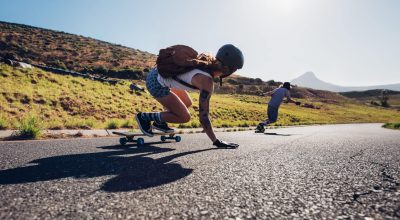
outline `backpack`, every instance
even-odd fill
[[[199,53],[192,48],[188,46],[182,45],[176,45],[160,50],[156,62],[158,72],[162,77],[167,78],[175,78],[176,76],[184,73],[199,67],[207,65],[207,62],[202,60],[198,59]]]

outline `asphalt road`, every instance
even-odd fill
[[[192,134],[182,135],[182,142],[158,143],[158,137],[145,140],[154,142],[138,149],[135,145],[120,147],[117,138],[107,138],[12,142],[0,142],[0,219],[7,219],[61,219],[112,219],[116,218],[149,219],[157,218],[166,219],[223,219],[227,218],[246,219],[308,218],[365,219],[400,219],[400,132],[381,128],[379,124],[355,124],[301,127],[266,130],[271,134],[255,134],[251,131],[226,133],[216,133],[221,139],[241,144],[240,148],[233,150],[213,149],[205,134]]]

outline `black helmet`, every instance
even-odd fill
[[[227,76],[231,74],[237,70],[242,68],[244,63],[244,58],[242,53],[238,48],[231,44],[226,44],[219,49],[216,55],[216,58],[225,66],[229,67],[230,71],[231,72],[225,76]]]
[[[237,69],[241,69],[243,67],[244,63],[244,58],[242,52],[238,48],[231,44],[226,44],[219,49],[216,55],[216,59],[220,61],[223,65],[228,67],[229,71],[225,72],[220,78],[220,84],[222,87],[222,78],[224,78],[230,75],[236,71]]]
[[[291,88],[291,84],[288,82],[284,82],[284,83],[282,87],[287,89],[290,90]]]

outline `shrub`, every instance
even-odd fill
[[[39,119],[33,116],[29,117],[28,117],[22,120],[21,124],[18,127],[18,137],[24,139],[37,139],[41,136],[42,132],[41,121],[40,123]]]
[[[3,130],[7,128],[8,127],[7,124],[6,120],[2,117],[0,117],[0,130]]]
[[[250,124],[249,126],[248,122],[247,123],[246,121],[241,123],[240,122],[239,127],[250,127]]]
[[[193,121],[189,124],[192,125],[189,127],[196,128],[197,128],[201,126],[199,122],[197,121]]]
[[[92,119],[85,119],[84,123],[86,128],[91,128],[95,127],[95,121]]]
[[[382,126],[386,128],[396,129],[400,129],[400,122],[396,122],[398,123],[386,123]]]
[[[122,123],[121,127],[124,128],[132,128],[134,124],[132,120],[126,120]]]
[[[113,119],[111,120],[107,123],[107,124],[106,128],[109,129],[115,129],[119,128],[119,124],[117,120]]]

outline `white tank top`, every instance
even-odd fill
[[[160,84],[165,87],[174,88],[182,90],[191,91],[198,91],[182,84],[172,78],[163,78],[159,73],[157,79]],[[177,78],[191,85],[192,85],[192,81],[193,77],[197,74],[201,74],[211,78],[213,77],[208,73],[204,71],[197,69],[195,69],[188,72],[178,75]]]

